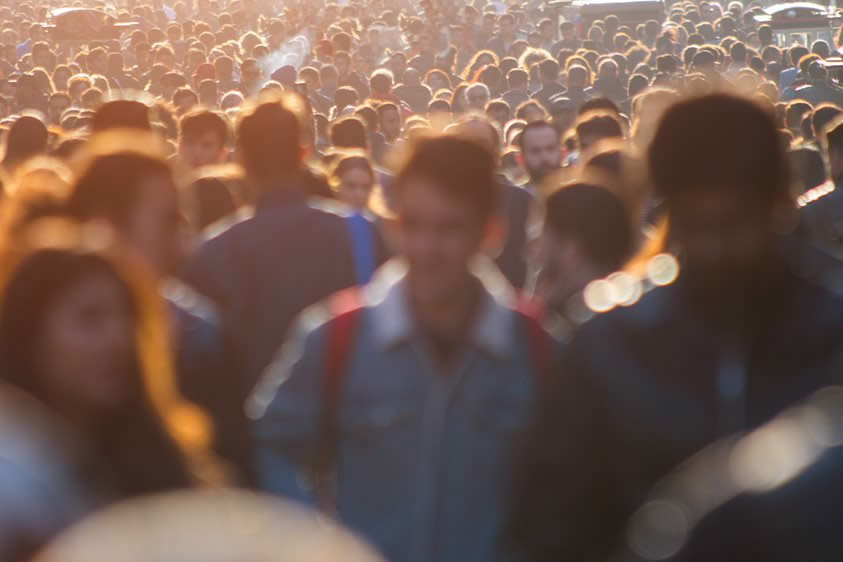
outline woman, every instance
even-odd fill
[[[363,152],[350,151],[339,156],[334,162],[330,175],[330,181],[339,198],[350,207],[352,212],[347,219],[351,236],[358,281],[361,285],[368,282],[379,265],[385,261],[387,254],[386,248],[370,210],[370,204],[376,181],[376,176],[370,161]]]
[[[13,174],[16,168],[28,159],[46,152],[48,145],[48,130],[43,121],[36,114],[26,114],[17,119],[11,127],[6,139],[5,152],[2,162],[3,170],[8,174]]]
[[[200,411],[180,400],[173,382],[163,305],[144,269],[124,257],[127,253],[115,245],[109,232],[99,227],[82,227],[61,221],[39,222],[16,238],[0,255],[0,378],[2,396],[21,391],[38,404],[0,425],[0,482],[0,559],[21,559],[67,525],[96,508],[114,501],[221,480],[220,471],[207,451],[208,426]],[[21,448],[20,435],[37,435]]]

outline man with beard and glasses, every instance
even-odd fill
[[[544,121],[535,121],[528,124],[523,130],[519,138],[519,147],[521,151],[522,164],[530,179],[524,188],[533,195],[537,195],[545,178],[552,172],[561,167],[562,159],[561,137],[559,132],[551,123]]]
[[[803,261],[811,254],[796,235],[783,234],[795,224],[796,207],[790,195],[790,172],[772,117],[754,102],[725,94],[713,94],[677,103],[665,113],[648,152],[653,185],[664,202],[673,240],[679,249],[677,261],[663,254],[651,262],[651,278],[658,287],[647,292],[632,306],[618,306],[579,327],[563,354],[561,375],[548,392],[523,460],[523,468],[515,495],[519,504],[511,515],[512,546],[517,560],[602,560],[616,547],[624,521],[643,500],[651,486],[684,459],[718,437],[760,426],[791,404],[836,381],[839,376],[843,335],[843,298],[823,285],[819,276],[807,277]],[[606,299],[594,299],[595,309],[611,308],[611,290]]]

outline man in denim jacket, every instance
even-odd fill
[[[368,539],[392,561],[411,562],[490,560],[496,556],[500,530],[507,508],[510,467],[517,454],[521,434],[532,415],[540,373],[549,372],[553,343],[517,302],[514,293],[501,275],[477,255],[489,241],[502,235],[497,224],[492,156],[477,143],[453,135],[421,141],[395,180],[398,219],[396,233],[404,260],[387,265],[360,295],[363,306],[356,319],[336,405],[335,488],[331,506],[342,522]],[[325,378],[332,362],[330,338],[338,319],[314,308],[302,315],[298,337],[289,341],[250,401],[258,449],[259,479],[265,490],[311,502],[314,494],[307,484],[307,469],[324,432]]]

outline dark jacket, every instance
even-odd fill
[[[836,365],[843,347],[843,297],[795,273],[797,269],[788,265],[780,280],[782,289],[763,321],[741,347],[727,345],[725,335],[687,302],[687,284],[681,275],[677,283],[648,292],[636,305],[611,311],[580,327],[563,354],[562,375],[548,395],[527,453],[517,495],[520,503],[512,518],[516,549],[528,560],[579,560],[605,556],[634,508],[639,507],[654,483],[681,461],[719,437],[766,422],[788,405],[837,380],[841,373]]]
[[[500,174],[499,181],[503,191],[503,209],[507,224],[507,234],[504,246],[497,258],[496,263],[503,274],[512,285],[517,288],[522,288],[526,280],[527,268],[526,264],[527,224],[531,205],[533,198],[525,189],[515,186]]]
[[[552,83],[543,84],[541,88],[532,94],[532,97],[541,103],[547,109],[550,105],[550,99],[561,94],[565,94],[566,88],[558,83],[554,82]]]
[[[263,195],[255,207],[235,215],[229,222],[214,227],[189,266],[187,278],[192,285],[218,305],[227,329],[231,334],[236,364],[245,387],[250,389],[259,375],[269,363],[284,340],[291,323],[303,309],[338,291],[356,284],[355,271],[347,223],[341,215],[321,202],[306,197],[293,186],[285,186]]]

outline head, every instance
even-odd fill
[[[17,119],[6,134],[5,153],[3,160],[3,166],[7,172],[12,171],[17,166],[30,158],[46,152],[48,141],[48,134],[47,127],[36,114],[27,114]]]
[[[98,135],[90,149],[93,153],[72,188],[68,203],[68,213],[79,221],[100,220],[109,224],[120,234],[125,244],[137,254],[151,270],[160,275],[169,275],[178,272],[185,256],[184,226],[180,209],[178,191],[173,172],[168,162],[158,154],[143,152],[146,148],[139,145],[138,136],[147,139],[147,146],[160,146],[152,133],[145,135],[133,130],[131,140],[123,138],[124,133],[111,132]],[[121,178],[120,189],[115,189],[114,177]],[[120,143],[135,148],[119,148]]]
[[[497,224],[495,211],[498,204],[497,185],[493,176],[494,162],[492,154],[481,144],[456,136],[447,135],[418,140],[406,162],[399,169],[393,184],[397,216],[396,230],[398,246],[408,265],[408,279],[411,298],[418,306],[445,307],[456,298],[461,299],[472,282],[470,263],[489,241]]]
[[[631,256],[635,242],[634,230],[622,201],[601,183],[577,179],[559,186],[545,200],[544,228],[539,241],[538,255],[541,274],[537,291],[551,306],[564,306],[569,297],[582,290],[593,280],[604,277],[620,269]]]
[[[279,183],[284,182],[301,171],[303,156],[302,142],[306,109],[302,99],[295,94],[282,94],[270,93],[261,96],[253,105],[245,110],[237,128],[236,148],[239,159],[245,170],[248,179],[261,191],[277,188]]]
[[[468,86],[465,91],[466,102],[469,109],[482,112],[490,99],[490,92],[488,86],[482,83],[475,83]]]
[[[534,121],[527,124],[522,131],[519,138],[519,145],[523,165],[533,184],[540,184],[551,173],[561,167],[562,161],[562,155],[561,136],[559,130],[550,123],[545,121]]]
[[[664,200],[673,234],[681,248],[689,283],[707,294],[715,294],[720,291],[733,295],[735,289],[747,289],[741,284],[771,258],[771,248],[784,220],[789,218],[794,206],[790,193],[790,170],[772,116],[752,101],[725,94],[711,94],[677,103],[667,109],[649,148],[648,157],[652,182],[657,192]],[[709,117],[718,114],[717,121]]]
[[[368,136],[365,124],[361,118],[354,116],[346,116],[332,123],[330,129],[330,138],[332,146],[336,148],[357,149],[365,152],[368,148]]]
[[[179,154],[182,160],[194,170],[203,166],[222,163],[225,159],[231,134],[228,119],[217,112],[202,109],[188,113],[181,118],[179,125]]]
[[[375,185],[375,174],[371,163],[363,152],[350,152],[340,156],[335,162],[330,173],[330,183],[341,199],[344,202],[356,212],[368,211],[370,198]]]
[[[823,130],[822,139],[830,169],[831,177],[836,183],[843,181],[843,117],[837,117],[827,124]]]
[[[400,137],[402,124],[401,114],[398,106],[390,102],[380,104],[377,108],[378,119],[380,131],[383,133],[387,141],[392,142]]]
[[[591,111],[580,116],[575,126],[579,146],[582,151],[587,150],[601,140],[612,138],[624,138],[623,126],[617,115],[611,112],[603,111]]]
[[[56,92],[49,97],[48,104],[48,117],[51,123],[58,124],[61,122],[62,113],[71,107],[72,101],[69,94],[65,92]]]

